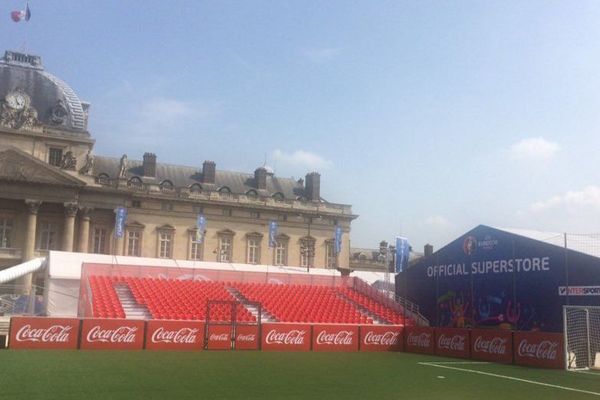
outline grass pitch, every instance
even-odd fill
[[[323,399],[439,399],[447,400],[568,399],[589,399],[600,398],[600,374],[571,372],[482,363],[406,353],[331,353],[209,352],[154,352],[150,351],[128,352],[90,351],[0,351],[0,400],[25,399],[74,399],[78,400],[107,399]]]

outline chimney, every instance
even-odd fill
[[[203,166],[202,175],[204,184],[205,183],[209,183],[214,184],[215,182],[216,170],[216,165],[214,161],[204,161]]]
[[[266,190],[267,176],[267,172],[266,168],[262,167],[260,167],[256,169],[254,173],[256,184],[257,189],[262,190]]]
[[[150,153],[146,152],[143,156],[143,176],[150,177],[156,177],[156,156],[154,153]]]
[[[424,256],[426,257],[430,257],[433,253],[433,246],[430,244],[426,244],[424,247]]]
[[[316,172],[312,172],[306,175],[305,184],[305,195],[309,201],[320,201],[320,174]]]

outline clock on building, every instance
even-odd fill
[[[29,107],[30,101],[29,96],[20,90],[16,90],[7,94],[5,98],[7,104],[12,108],[16,110],[22,110]]]

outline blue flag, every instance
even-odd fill
[[[278,228],[277,223],[276,221],[272,220],[269,225],[269,247],[272,248],[276,247],[277,243],[277,232]]]
[[[399,273],[403,271],[408,265],[410,249],[409,243],[407,238],[401,237],[396,237],[396,248],[395,269],[395,273]]]
[[[338,226],[335,230],[334,242],[334,246],[335,254],[340,254],[342,245],[342,232],[343,234],[342,228]]]
[[[120,238],[124,236],[125,224],[128,214],[127,208],[123,207],[118,207],[115,211],[116,215],[115,222],[115,236],[116,238]]]
[[[203,243],[204,233],[206,229],[206,219],[204,215],[200,213],[197,217],[196,232],[196,236],[194,241],[198,243]]]

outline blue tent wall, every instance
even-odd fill
[[[562,331],[562,304],[600,305],[600,296],[567,296],[564,287],[569,286],[600,286],[600,259],[581,253],[486,226],[480,225],[442,248],[429,257],[422,259],[403,273],[396,275],[396,291],[399,296],[406,297],[420,306],[421,313],[429,320],[432,326],[475,326],[525,330]],[[559,287],[563,287],[563,293],[559,294]],[[512,270],[508,263],[512,263]]]

